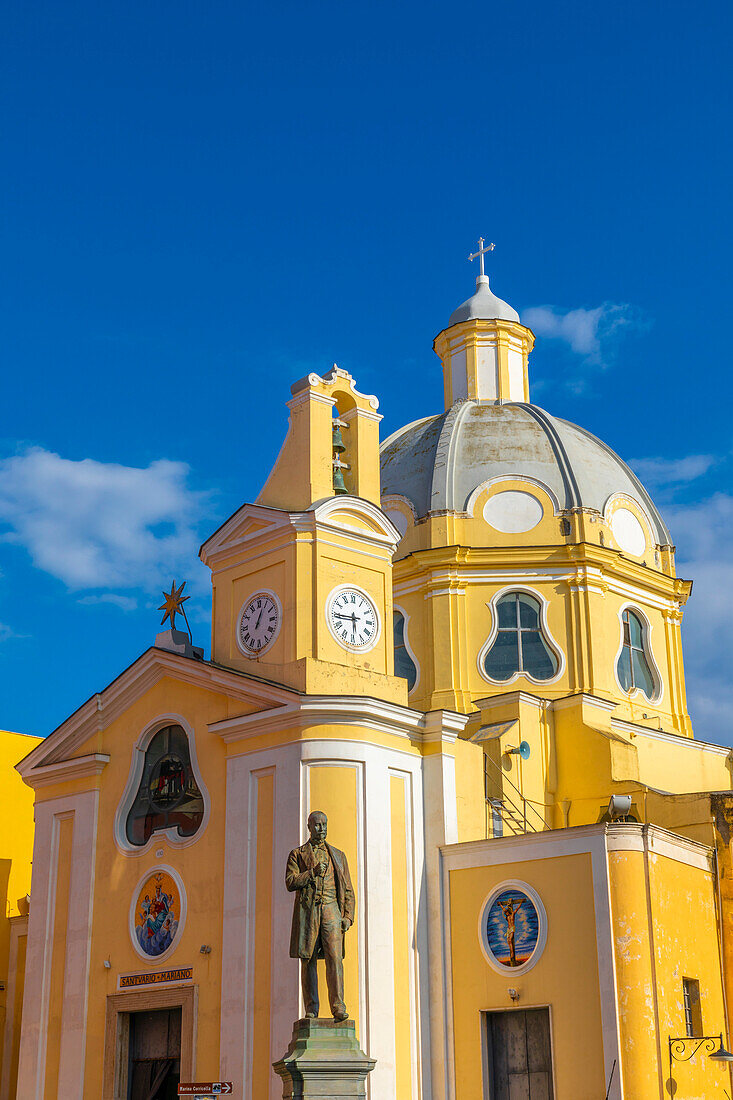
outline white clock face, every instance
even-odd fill
[[[237,639],[240,649],[248,656],[258,656],[270,646],[277,636],[281,623],[281,612],[279,602],[270,592],[259,592],[250,597],[241,610],[237,630]]]
[[[380,631],[380,625],[376,607],[367,595],[358,589],[349,587],[341,587],[332,592],[327,602],[326,611],[330,629],[337,641],[346,649],[364,651],[373,647],[377,642]]]

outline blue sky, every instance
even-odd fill
[[[0,75],[2,180],[0,503],[0,726],[44,734],[155,640],[161,586],[188,576],[194,640],[208,647],[208,580],[196,556],[199,542],[242,502],[255,497],[280,447],[291,381],[337,361],[380,398],[384,432],[442,408],[441,377],[431,340],[471,290],[475,273],[465,259],[480,233],[497,243],[488,265],[493,289],[532,320],[539,337],[531,361],[532,398],[550,411],[584,425],[637,465],[673,529],[680,572],[696,581],[684,627],[690,704],[698,736],[733,743],[731,682],[733,502],[727,320],[731,297],[730,7],[721,3],[511,4],[255,4],[14,3],[5,7]]]

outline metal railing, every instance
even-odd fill
[[[538,832],[548,830],[550,826],[536,808],[533,802],[525,798],[520,790],[494,761],[487,754],[484,759],[498,774],[497,790],[501,790],[501,797],[492,797],[486,794],[486,834],[488,838],[496,835],[493,826],[496,817],[500,818],[514,836],[529,832]],[[514,797],[508,794],[507,787],[514,791]]]

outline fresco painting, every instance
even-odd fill
[[[486,918],[486,938],[489,949],[498,963],[509,968],[519,967],[528,962],[536,948],[539,936],[539,918],[536,907],[530,898],[520,888],[509,888],[499,893],[490,906]]]
[[[135,909],[135,934],[138,944],[147,955],[154,957],[161,955],[171,947],[178,931],[180,915],[180,893],[172,876],[164,871],[155,871],[147,878],[140,889]]]

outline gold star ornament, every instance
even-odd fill
[[[181,614],[187,622],[183,603],[191,597],[182,595],[183,590],[187,582],[185,581],[177,588],[174,580],[170,592],[163,592],[164,602],[157,610],[165,611],[160,625],[165,623],[166,619],[170,618],[171,625],[171,629],[175,630],[175,618],[176,614]]]

